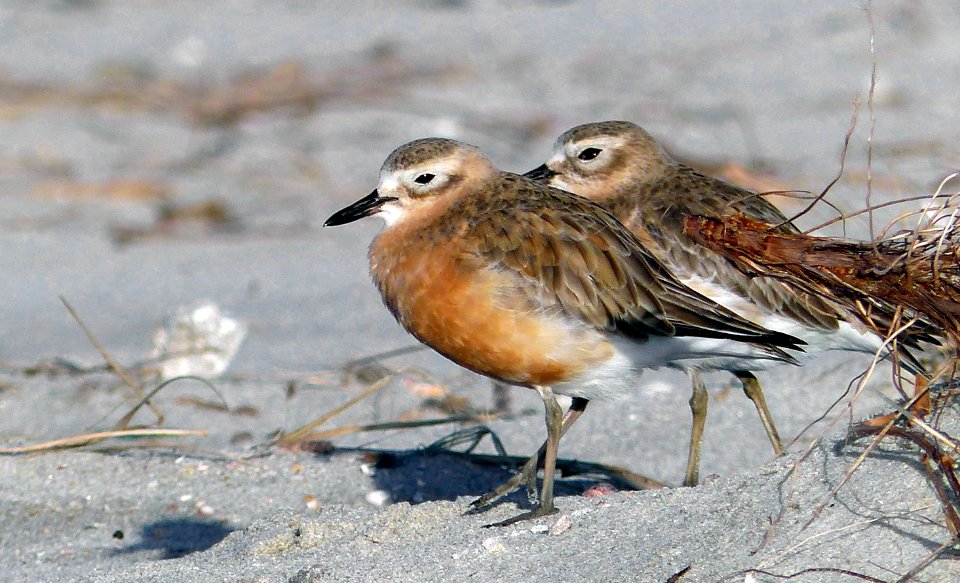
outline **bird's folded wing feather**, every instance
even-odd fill
[[[618,331],[640,340],[653,335],[683,335],[732,338],[794,347],[800,342],[789,336],[772,332],[743,319],[682,284],[653,257],[627,229],[595,203],[565,192],[518,180],[508,196],[494,197],[495,205],[478,214],[472,226],[474,236],[482,242],[479,248],[484,262],[516,275],[517,289],[542,310],[561,308],[566,313],[599,328]]]
[[[683,231],[683,221],[688,214],[713,216],[737,213],[777,226],[776,231],[789,234],[799,233],[798,228],[775,206],[762,196],[716,179],[705,176],[688,167],[681,166],[676,170],[681,179],[709,184],[712,198],[702,198],[691,196],[682,197],[682,203],[668,193],[648,201],[657,219],[650,222],[650,236],[664,253],[663,260],[684,272],[715,280],[726,288],[775,313],[782,313],[814,328],[835,330],[842,315],[835,306],[818,296],[791,289],[775,278],[749,276],[736,269],[723,257],[693,242]]]

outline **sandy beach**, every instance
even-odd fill
[[[733,582],[899,580],[950,540],[940,505],[914,449],[886,440],[835,495],[829,496],[870,440],[842,441],[849,423],[889,409],[897,394],[883,363],[848,410],[846,392],[871,362],[869,355],[832,353],[803,368],[781,366],[759,375],[782,436],[794,442],[787,456],[775,459],[752,406],[729,374],[707,375],[711,399],[703,456],[704,486],[582,495],[610,476],[582,475],[559,480],[556,516],[497,530],[480,527],[515,514],[522,494],[480,516],[463,516],[469,502],[510,475],[508,470],[432,444],[477,421],[359,431],[358,426],[445,418],[493,408],[492,384],[427,351],[409,351],[378,362],[394,374],[380,389],[317,429],[348,428],[307,450],[272,445],[276,438],[361,395],[384,372],[375,366],[348,368],[357,359],[415,345],[385,310],[367,273],[366,248],[381,224],[371,219],[343,229],[322,229],[325,217],[374,188],[382,159],[404,141],[436,134],[479,145],[502,169],[523,172],[543,163],[559,133],[578,123],[607,119],[634,120],[686,162],[754,189],[819,192],[839,174],[844,138],[857,111],[843,174],[828,196],[842,212],[931,192],[960,165],[958,92],[960,8],[945,2],[882,2],[867,13],[862,2],[740,2],[717,9],[716,3],[422,0],[340,3],[41,1],[0,3],[0,445],[13,448],[112,428],[138,400],[113,372],[60,298],[66,299],[112,359],[131,370],[150,358],[155,332],[175,309],[209,301],[246,328],[246,337],[213,387],[189,378],[164,387],[153,400],[165,429],[199,430],[206,435],[105,441],[80,448],[0,457],[0,583],[96,581],[556,581]],[[561,444],[561,458],[621,467],[676,487],[683,477],[690,420],[688,379],[674,371],[651,371],[628,401],[595,403]],[[483,420],[511,456],[529,456],[544,437],[540,398],[531,391],[512,389],[510,415]],[[921,568],[915,581],[954,581],[960,568],[947,557]],[[797,221],[810,228],[834,217],[829,206],[821,205]],[[871,230],[865,215],[847,221],[846,235],[866,238]],[[157,428],[157,415],[145,406],[129,425]],[[916,204],[876,212],[875,229]],[[788,215],[804,207],[803,200],[777,199]],[[949,433],[958,419],[950,408],[937,422]],[[496,453],[488,435],[474,452]]]

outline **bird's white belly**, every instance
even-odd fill
[[[640,374],[645,369],[654,369],[665,367],[686,371],[697,370],[761,370],[782,362],[758,346],[733,340],[695,337],[651,337],[647,342],[640,342],[612,334],[608,338],[614,348],[612,356],[601,363],[593,366],[571,379],[553,386],[555,393],[590,399],[617,399],[636,390]]]
[[[847,322],[840,320],[838,329],[832,330],[808,326],[788,316],[770,311],[727,289],[701,277],[690,277],[680,280],[685,284],[741,316],[770,330],[789,334],[806,342],[802,352],[789,351],[792,355],[802,362],[808,361],[812,356],[820,352],[835,350],[844,350],[871,353],[875,353],[884,342],[877,334],[863,329],[859,329]]]
[[[611,357],[567,381],[557,384],[553,388],[556,393],[589,399],[613,399],[623,397],[636,389],[639,377],[643,369],[672,368],[688,372],[694,370],[759,371],[786,363],[762,348],[753,344],[734,340],[690,336],[680,337],[651,337],[647,342],[639,342],[611,333],[608,337],[615,349]],[[770,330],[789,334],[806,342],[802,352],[786,350],[801,363],[809,360],[817,353],[830,350],[847,350],[874,354],[882,345],[882,339],[874,333],[859,330],[849,323],[841,321],[837,330],[811,327],[785,315],[774,313],[710,281],[697,277],[681,280],[685,284],[745,318]]]

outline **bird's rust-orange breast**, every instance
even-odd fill
[[[547,317],[513,295],[511,278],[516,276],[486,268],[457,245],[424,246],[423,238],[416,242],[404,238],[402,230],[384,233],[374,241],[370,251],[371,271],[386,304],[397,319],[411,334],[457,364],[481,374],[519,385],[548,385],[569,379],[611,356],[612,348],[608,342],[591,330],[583,330],[564,324],[560,318]]]

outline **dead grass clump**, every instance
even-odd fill
[[[946,549],[960,542],[960,482],[956,469],[960,442],[938,427],[939,416],[958,399],[956,378],[960,337],[960,194],[942,195],[943,186],[957,175],[950,175],[920,209],[901,215],[870,242],[785,233],[772,226],[737,214],[723,217],[689,216],[684,230],[699,243],[725,256],[746,274],[776,277],[791,286],[834,301],[859,318],[862,324],[885,338],[893,356],[895,380],[900,378],[900,358],[916,367],[917,361],[900,347],[916,347],[921,342],[941,342],[950,352],[946,363],[928,377],[922,367],[916,377],[914,395],[895,407],[895,412],[852,425],[848,435],[850,441],[871,437],[871,443],[851,466],[831,494],[835,494],[884,438],[913,444],[940,504],[950,539],[906,577],[912,576]],[[893,224],[914,223],[914,228],[894,231]],[[928,387],[930,377],[946,379]],[[829,500],[813,513],[813,521]]]
[[[935,197],[920,211],[918,225],[915,229],[882,236],[877,241],[867,242],[773,231],[772,226],[740,215],[732,215],[722,218],[698,216],[687,217],[686,232],[701,244],[724,255],[745,272],[779,278],[796,287],[844,304],[861,317],[865,324],[883,335],[890,333],[888,318],[899,313],[902,320],[916,319],[920,328],[905,330],[906,338],[918,333],[945,339],[955,348],[960,347],[960,220],[960,197],[953,195],[934,208]]]

